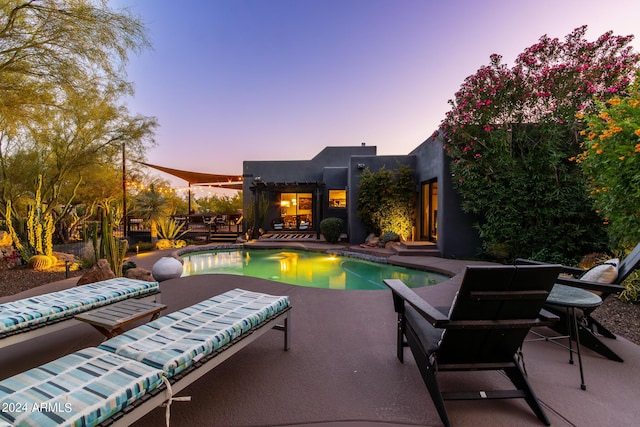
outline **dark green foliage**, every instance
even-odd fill
[[[123,275],[123,276],[127,276],[126,275],[127,270],[138,267],[136,266],[138,265],[134,262],[132,261],[128,261],[124,263],[122,267]]]
[[[544,261],[567,259],[582,254],[606,249],[608,240],[602,222],[592,209],[583,175],[576,165],[567,160],[577,149],[577,142],[570,129],[564,126],[546,124],[542,126],[530,125],[512,125],[509,131],[512,135],[505,135],[507,131],[494,130],[483,156],[483,173],[472,166],[458,169],[458,188],[463,196],[462,207],[465,211],[478,215],[482,220],[476,224],[483,241],[484,252],[493,258],[500,260],[511,260],[517,257],[540,258],[543,254],[548,257]],[[500,141],[509,141],[507,148]]]
[[[565,259],[607,249],[609,240],[588,196],[586,179],[572,160],[583,150],[580,146],[581,125],[576,119],[583,114],[595,111],[596,101],[606,101],[616,94],[624,93],[638,66],[640,56],[630,49],[631,37],[621,37],[606,33],[594,42],[584,39],[587,26],[578,27],[562,41],[545,36],[518,56],[513,67],[506,67],[500,55],[492,55],[489,65],[483,66],[473,75],[467,77],[451,103],[452,107],[442,124],[443,147],[450,157],[453,182],[462,199],[462,209],[480,218],[476,226],[483,241],[485,254],[501,260],[509,260],[516,257],[546,256],[556,259]]]
[[[378,235],[389,231],[405,238],[410,237],[414,223],[417,194],[415,189],[414,170],[406,165],[402,165],[395,170],[382,169],[376,172],[366,169],[362,174],[358,190],[357,215],[367,228],[367,232]]]
[[[320,231],[323,236],[327,242],[332,243],[336,243],[340,240],[340,236],[342,232],[343,226],[343,220],[339,218],[330,217],[323,219],[320,223]]]
[[[400,241],[400,236],[392,231],[390,231],[383,233],[384,234],[380,237],[380,241],[383,243]]]

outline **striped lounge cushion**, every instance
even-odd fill
[[[8,303],[0,304],[0,334],[30,327],[42,323],[71,316],[82,312],[118,301],[158,291],[159,287],[158,282],[148,282],[126,278],[115,278],[104,281],[76,287],[61,291],[32,297]]]
[[[234,289],[177,312],[172,313],[104,342],[101,348],[163,370],[168,378],[172,377],[241,335],[262,323],[267,319],[286,309],[289,305],[289,298],[285,296],[275,296],[238,289]]]
[[[87,348],[12,377],[0,382],[0,405],[7,410],[0,411],[0,419],[17,426],[95,426],[127,406],[146,393],[162,384],[162,371],[97,348]]]

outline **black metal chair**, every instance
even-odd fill
[[[531,387],[518,361],[517,355],[530,327],[547,325],[557,320],[556,316],[541,310],[560,271],[560,265],[539,266],[467,266],[460,288],[448,315],[433,307],[398,279],[383,280],[392,291],[395,310],[398,314],[397,347],[397,357],[402,362],[406,339],[440,417],[445,426],[451,425],[443,401],[451,400],[524,398],[539,419],[546,425],[550,424]],[[436,377],[436,372],[453,371],[472,371],[487,370],[503,371],[513,384],[516,389],[464,392],[441,392]]]
[[[610,284],[587,281],[579,278],[587,272],[581,268],[562,266],[562,275],[556,279],[556,283],[580,288],[598,293],[603,301],[609,296],[618,294],[626,289],[621,284],[632,272],[640,267],[640,243],[622,261],[618,267],[618,274],[615,280]],[[585,346],[612,360],[623,362],[622,358],[599,339],[599,336],[615,339],[615,335],[594,318],[592,314],[597,308],[583,311],[578,327],[581,345]],[[545,309],[554,312],[562,319],[551,327],[563,335],[568,335],[566,313],[551,306],[545,306]],[[545,265],[545,263],[524,259],[516,259],[516,265]]]

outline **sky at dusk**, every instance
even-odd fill
[[[127,102],[131,113],[157,117],[160,125],[156,133],[157,146],[148,153],[148,163],[177,169],[224,174],[241,174],[243,160],[309,160],[326,146],[375,145],[379,155],[409,154],[438,128],[450,107],[448,103],[466,78],[488,62],[492,53],[502,54],[504,63],[511,66],[516,56],[545,34],[562,39],[576,27],[588,25],[587,39],[593,40],[610,29],[617,35],[635,34],[634,49],[640,51],[640,3],[636,0],[531,0],[447,0],[113,0],[108,4],[115,9],[126,7],[146,25],[153,48],[132,56],[127,68],[129,80],[134,83],[135,96]],[[187,182],[156,171],[176,187],[185,187]]]

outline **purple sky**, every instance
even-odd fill
[[[127,74],[135,86],[135,97],[128,102],[131,112],[158,117],[160,126],[156,134],[157,147],[149,152],[148,162],[166,167],[210,173],[241,174],[243,160],[308,160],[326,146],[375,145],[379,154],[407,154],[436,130],[449,108],[448,102],[466,78],[488,62],[492,53],[502,54],[506,64],[543,35],[562,38],[578,26],[589,25],[588,38],[593,40],[610,29],[617,35],[640,34],[640,2],[636,0],[541,0],[531,1],[509,0],[197,0],[111,0],[110,5],[115,8],[127,7],[147,25],[153,49],[131,58]],[[157,171],[160,177],[170,180],[175,187],[186,187],[186,182]],[[639,51],[640,39],[632,44]]]

